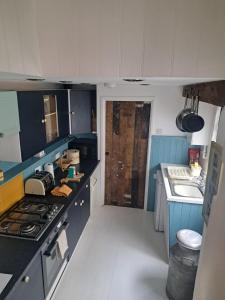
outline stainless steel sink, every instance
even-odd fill
[[[180,180],[171,180],[170,183],[171,192],[173,196],[183,197],[196,198],[201,198],[203,195],[200,189],[198,184],[194,182],[190,181]]]

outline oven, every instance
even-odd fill
[[[48,240],[45,244],[42,250],[42,261],[43,273],[44,283],[45,297],[47,300],[50,299],[67,265],[69,259],[69,255],[66,231],[69,225],[67,221],[67,216],[64,216],[57,225],[50,236]]]

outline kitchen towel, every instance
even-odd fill
[[[72,191],[72,189],[68,186],[65,184],[64,184],[60,187],[58,186],[54,188],[51,192],[51,194],[55,196],[59,196],[68,197]]]
[[[57,241],[59,248],[60,254],[63,260],[65,255],[65,254],[68,248],[68,244],[66,232],[67,231],[63,230],[62,231],[59,236],[57,240]]]

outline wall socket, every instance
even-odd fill
[[[42,166],[39,166],[35,168],[35,172],[40,171],[42,171],[43,167],[42,169]]]
[[[59,152],[55,154],[55,160],[59,159],[61,155],[61,153]]]

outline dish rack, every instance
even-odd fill
[[[168,166],[167,168],[170,179],[188,180],[192,180],[193,178],[193,176],[191,176],[191,172],[189,167],[179,166]]]

